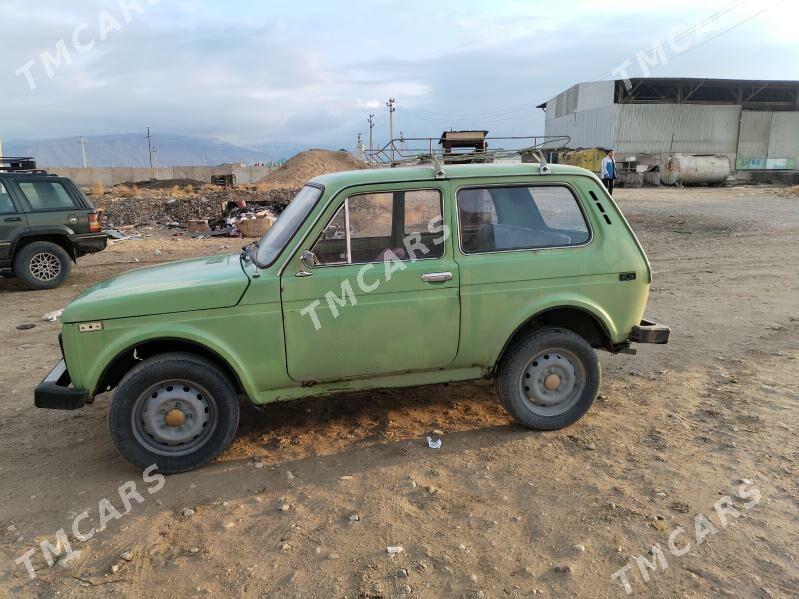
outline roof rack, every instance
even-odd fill
[[[36,174],[48,174],[45,170],[37,168],[36,162],[33,157],[0,157],[0,172]]]
[[[536,162],[540,165],[540,174],[550,174],[550,169],[544,153],[566,148],[572,139],[568,136],[531,136],[491,137],[483,135],[483,131],[477,131],[475,137],[470,142],[460,141],[460,145],[446,144],[444,134],[439,138],[412,138],[402,137],[392,140],[382,148],[365,152],[366,159],[371,164],[395,167],[422,164],[432,164],[436,172],[436,177],[441,179],[445,176],[442,164],[490,163],[500,161],[529,163]],[[489,148],[489,142],[508,142],[521,147],[509,149],[501,148]]]

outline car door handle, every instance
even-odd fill
[[[22,221],[22,218],[20,217],[8,217],[4,219],[4,222],[18,222]]]
[[[451,272],[433,272],[431,273],[426,273],[422,275],[421,280],[427,282],[441,282],[450,280],[454,277]]]

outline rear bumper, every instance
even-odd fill
[[[104,250],[107,245],[108,236],[104,233],[91,233],[89,234],[80,234],[71,236],[70,239],[75,249],[76,255],[80,257],[87,254],[94,253]]]
[[[34,396],[34,402],[36,407],[48,409],[71,410],[83,407],[86,403],[88,395],[86,390],[70,387],[71,381],[64,359],[62,359],[35,389]]]
[[[670,336],[670,328],[664,325],[660,325],[646,319],[642,319],[639,325],[633,327],[630,336],[630,341],[638,343],[644,343],[667,344]]]

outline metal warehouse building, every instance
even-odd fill
[[[538,106],[546,111],[545,135],[569,135],[572,148],[614,148],[620,155],[633,154],[646,156],[644,163],[661,164],[673,154],[724,154],[729,158],[731,167],[739,178],[749,178],[753,172],[774,171],[795,171],[799,157],[799,82],[677,78],[638,78],[627,81],[619,80],[580,83]]]

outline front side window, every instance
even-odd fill
[[[16,208],[11,200],[10,196],[2,182],[0,182],[0,214],[11,214],[16,213]]]
[[[464,253],[475,253],[581,245],[590,240],[590,231],[576,198],[569,188],[558,186],[510,186],[502,187],[468,188],[459,190],[457,198],[461,244]]]
[[[77,205],[61,183],[52,181],[36,181],[34,182],[20,182],[19,186],[28,201],[33,211],[38,211],[55,210],[67,208],[72,208]]]
[[[352,195],[346,199],[316,241],[312,250],[318,263],[324,265],[333,265],[378,262],[395,256],[401,260],[442,257],[444,249],[440,233],[442,217],[442,196],[440,190],[409,190]]]
[[[297,194],[270,228],[258,242],[255,263],[262,268],[266,268],[272,264],[286,245],[291,239],[323,193],[322,189],[307,184]]]

